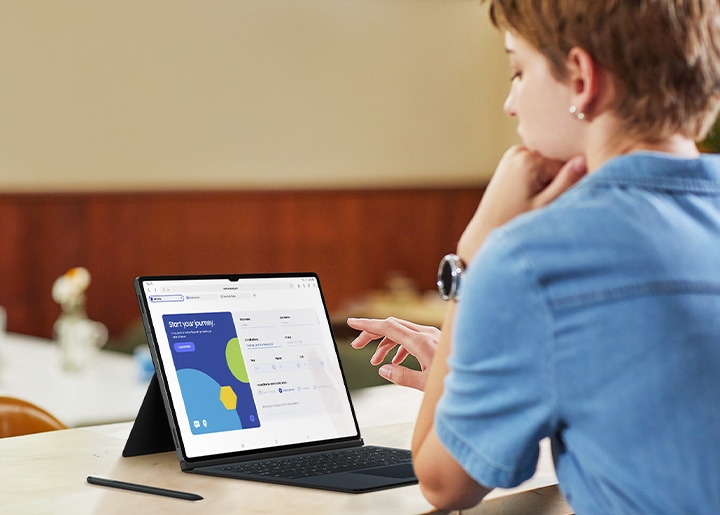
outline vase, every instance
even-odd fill
[[[104,346],[108,339],[108,331],[105,325],[100,322],[89,319],[86,315],[83,302],[76,302],[70,305],[62,305],[63,311],[54,324],[54,337],[60,347],[61,363],[63,369],[70,372],[79,372],[89,365],[99,350]]]

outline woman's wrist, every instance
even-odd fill
[[[472,221],[460,239],[457,246],[456,251],[457,256],[467,265],[471,262],[484,243],[492,228],[481,227],[481,224]]]

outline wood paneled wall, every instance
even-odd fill
[[[381,288],[391,272],[400,272],[415,280],[421,289],[432,289],[440,256],[455,248],[456,242],[479,202],[483,187],[466,188],[395,190],[181,192],[0,194],[0,304],[7,309],[9,331],[49,337],[60,307],[50,298],[53,281],[71,267],[81,265],[90,269],[92,280],[87,299],[89,317],[106,323],[112,336],[122,335],[139,318],[132,285],[135,275],[198,273],[242,273],[276,271],[318,271],[330,311],[369,291]]]

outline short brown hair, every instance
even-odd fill
[[[553,75],[561,81],[567,78],[566,59],[573,46],[581,48],[590,54],[595,61],[612,75],[618,93],[613,109],[628,132],[650,142],[676,133],[699,140],[705,137],[720,111],[720,1],[714,0],[488,0],[491,21],[497,27],[511,31],[526,40],[548,58]]]

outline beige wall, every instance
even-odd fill
[[[0,191],[20,191],[217,188],[265,188],[421,186],[471,184],[489,177],[504,149],[515,140],[514,124],[501,111],[510,75],[500,36],[489,24],[478,0],[1,0],[0,13]]]

